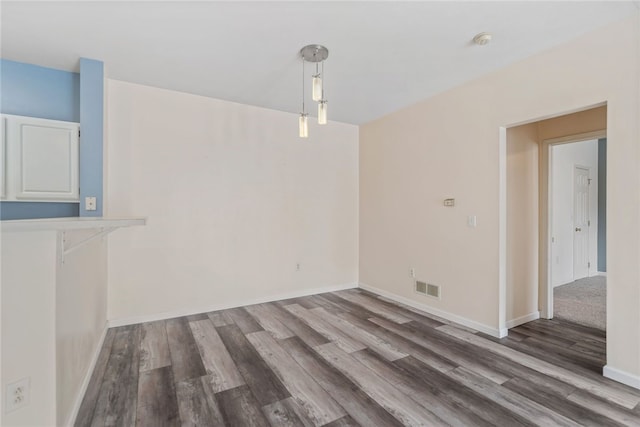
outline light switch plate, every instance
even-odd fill
[[[97,210],[97,201],[96,197],[85,197],[85,210],[89,211],[93,211]]]

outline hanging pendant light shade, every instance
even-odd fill
[[[303,138],[307,138],[308,136],[308,118],[307,114],[302,113],[299,118],[299,137]]]
[[[324,91],[322,87],[321,89],[321,95],[318,106],[318,123],[322,125],[327,123],[327,101],[324,96]],[[322,62],[322,74],[324,77],[324,62]]]
[[[325,100],[321,100],[318,105],[318,124],[327,124],[327,101]]]
[[[317,74],[313,76],[312,83],[312,99],[315,101],[320,101],[322,98],[322,78],[320,74]]]

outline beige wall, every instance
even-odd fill
[[[362,126],[360,132],[360,281],[382,290],[498,329],[503,327],[500,313],[506,311],[506,260],[501,258],[502,224],[506,223],[506,193],[501,177],[506,148],[500,141],[500,129],[580,110],[606,102],[608,109],[608,231],[608,326],[607,349],[609,366],[632,375],[640,375],[640,226],[637,220],[640,216],[639,107],[639,16],[604,28],[441,94],[418,104]],[[412,292],[411,279],[406,271],[409,266],[415,266],[419,277],[443,285],[442,300],[424,299]],[[466,227],[466,215],[478,215],[478,228]],[[456,197],[456,208],[443,208],[442,199]]]
[[[607,126],[607,106],[601,106],[582,111],[557,117],[551,119],[543,120],[538,122],[539,141],[541,141],[597,131],[605,130]]]
[[[506,312],[507,326],[512,327],[538,316],[538,171],[538,126],[534,123],[511,128],[507,130],[507,229]]]
[[[108,84],[107,211],[110,216],[127,215],[148,216],[148,225],[111,236],[109,243],[109,318],[115,322],[126,322],[247,304],[257,300],[272,299],[335,287],[356,285],[358,280],[358,130],[356,126],[331,122],[325,127],[312,123],[308,140],[297,137],[297,115],[111,80]]]

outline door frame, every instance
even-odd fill
[[[553,308],[552,263],[552,234],[551,223],[553,203],[551,190],[552,186],[552,146],[603,138],[607,137],[606,129],[570,135],[558,138],[543,140],[540,145],[539,172],[539,305],[541,317],[547,319],[553,319]]]

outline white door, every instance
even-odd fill
[[[574,173],[574,199],[573,203],[574,207],[574,223],[573,227],[574,231],[574,248],[573,252],[574,264],[574,280],[586,277],[589,275],[589,196],[589,187],[590,183],[589,174],[589,169],[581,166],[575,166]]]

